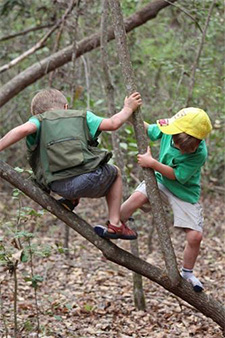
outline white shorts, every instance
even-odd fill
[[[171,193],[165,186],[158,182],[158,188],[159,188],[162,199],[163,202],[171,207],[173,211],[174,219],[174,226],[176,227],[193,229],[194,230],[201,232],[203,231],[203,223],[204,221],[202,208],[200,203],[191,204],[180,199]],[[139,186],[134,190],[140,192],[146,196],[147,196],[145,181],[144,181],[139,184]],[[149,212],[151,209],[150,203],[145,203],[141,209],[145,212]]]

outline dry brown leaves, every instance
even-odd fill
[[[43,276],[44,280],[37,292],[39,317],[41,331],[38,337],[76,337],[127,338],[151,337],[155,338],[194,337],[223,337],[220,328],[211,319],[207,318],[183,301],[149,280],[143,279],[147,307],[146,311],[138,311],[134,309],[132,293],[132,273],[126,269],[104,259],[101,252],[71,229],[70,234],[70,258],[56,252],[47,258],[36,258],[34,262],[35,273]],[[218,300],[223,301],[224,293],[224,244],[221,239],[224,232],[224,206],[220,195],[208,196],[203,201],[206,212],[205,236],[196,269],[196,273],[204,283],[206,293],[212,295]],[[18,265],[18,337],[36,337],[37,317],[37,308],[35,304],[34,293],[30,286],[23,279],[23,275],[28,267],[23,264]],[[1,320],[0,327],[0,337],[6,337],[6,326],[8,330],[8,337],[13,337],[13,293],[14,289],[13,278],[1,267],[1,289],[2,305],[0,315]],[[136,219],[141,240],[140,256],[150,262],[161,267],[163,263],[161,257],[156,232],[154,231],[152,241],[152,253],[148,252],[147,234],[151,221],[150,215],[138,213]],[[47,213],[41,219],[42,226],[38,228],[33,241],[48,244],[55,248],[58,244],[63,242],[64,230],[64,225]],[[105,206],[102,199],[88,200],[82,200],[76,212],[93,225],[100,222],[105,222]],[[179,264],[181,264],[184,244],[184,235],[171,227],[172,238]],[[11,204],[7,211],[7,216],[2,216],[2,221],[9,217],[9,209],[13,207],[13,202],[9,197],[5,203]],[[124,241],[117,241],[118,245],[129,251],[129,243]],[[0,236],[4,235],[0,229]],[[36,209],[40,208],[35,204]]]

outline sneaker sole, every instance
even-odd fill
[[[106,227],[99,225],[98,225],[94,227],[94,230],[96,234],[103,238],[110,239],[120,239],[129,240],[133,240],[137,239],[137,236],[126,236],[118,234],[108,232]]]

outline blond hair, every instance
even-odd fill
[[[34,115],[43,113],[46,111],[54,109],[65,109],[65,105],[69,104],[66,98],[60,91],[56,89],[50,88],[51,89],[46,89],[42,90],[36,94],[32,100],[31,105],[31,114]]]
[[[173,140],[175,145],[178,145],[180,150],[184,153],[190,153],[194,152],[201,141],[201,140],[194,137],[185,133],[181,133],[173,135]]]

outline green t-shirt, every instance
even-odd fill
[[[99,126],[101,123],[103,119],[103,117],[100,117],[89,111],[87,111],[86,120],[87,118],[87,124],[92,138],[95,139],[99,136],[100,132],[101,131],[98,131]],[[37,127],[37,131],[34,133],[27,136],[26,142],[29,149],[30,149],[37,144],[39,137],[41,124],[39,120],[34,116],[32,116],[28,121],[34,123]]]
[[[172,135],[167,135],[161,132],[157,125],[153,124],[154,125],[149,125],[147,132],[149,138],[153,141],[161,139],[160,146],[159,162],[160,162],[173,168],[176,180],[171,180],[165,177],[160,173],[156,172],[157,181],[161,183],[176,196],[182,200],[186,201],[190,203],[197,203],[200,197],[200,190],[201,168],[204,164],[207,158],[207,149],[204,139],[200,142],[199,146],[195,152],[190,154],[182,154],[179,149],[174,147],[173,142]]]

